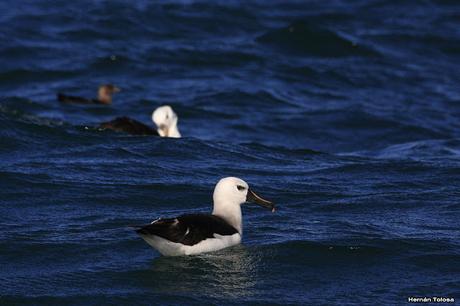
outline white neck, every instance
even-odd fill
[[[218,199],[214,198],[214,206],[212,214],[218,216],[222,218],[235,228],[242,236],[242,214],[240,205],[230,204],[225,203],[223,199]]]
[[[177,126],[177,120],[178,119],[174,120],[168,128],[167,132],[166,134],[163,130],[159,129],[157,131],[161,137],[167,137],[176,138],[180,138],[181,136]]]
[[[175,124],[171,126],[168,130],[168,137],[179,138],[181,137],[181,135],[177,127],[177,123],[173,123]]]

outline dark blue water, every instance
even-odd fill
[[[409,296],[442,296],[460,299],[460,267],[460,4],[456,1],[344,1],[158,1],[1,1],[0,7],[0,305],[198,304],[350,304],[405,305]],[[161,257],[127,226],[183,213],[211,211],[213,185],[222,177],[232,175],[246,179],[258,193],[276,202],[279,209],[273,214],[254,206],[243,207],[245,234],[242,245],[207,255],[172,258]],[[182,140],[137,137],[93,129],[96,124],[124,114],[149,124],[152,110],[162,104],[171,104],[178,114]],[[54,97],[57,91],[93,98],[98,84],[112,83],[122,88],[111,107],[58,104]]]

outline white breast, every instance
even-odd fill
[[[203,240],[196,244],[191,246],[178,243],[172,242],[168,240],[154,235],[146,236],[142,235],[142,238],[150,245],[163,255],[165,256],[169,256],[192,255],[206,252],[210,252],[215,251],[239,244],[241,241],[241,235],[238,233],[231,235],[221,236],[223,235],[214,234],[214,238],[210,238]]]

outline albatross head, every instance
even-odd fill
[[[238,230],[242,234],[242,223],[241,204],[248,202],[253,202],[261,206],[269,209],[273,212],[275,211],[275,207],[273,203],[260,197],[250,189],[248,184],[244,180],[234,177],[228,177],[220,180],[215,187],[213,196],[214,204],[213,214],[223,218]]]
[[[180,138],[181,136],[177,126],[178,118],[176,114],[173,110],[168,104],[163,106],[159,107],[153,112],[152,117],[153,122],[156,124],[158,133],[162,137],[167,137]]]
[[[119,92],[120,90],[119,88],[111,84],[107,84],[99,86],[98,93],[98,100],[105,104],[111,104],[112,102],[112,95],[115,93]]]

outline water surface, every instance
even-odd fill
[[[459,277],[460,97],[460,5],[455,1],[240,1],[78,1],[5,1],[0,4],[0,177],[0,305],[200,304],[373,304],[405,304],[409,296],[442,296],[460,299]],[[246,179],[258,193],[276,202],[279,210],[273,214],[253,205],[244,207],[244,244],[215,253],[189,257],[164,258],[148,246],[127,226],[189,212],[209,212],[213,187],[219,178],[232,175]],[[171,104],[179,115],[179,126],[184,138],[178,140],[131,136],[93,129],[98,123],[124,114],[150,125],[151,111],[162,104]],[[98,85],[111,82],[122,88],[111,107],[58,104],[54,95],[59,91],[92,98]]]

